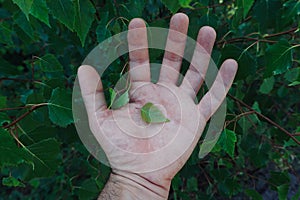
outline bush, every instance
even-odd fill
[[[173,180],[170,193],[170,199],[277,199],[300,199],[300,163],[299,159],[300,147],[300,109],[299,24],[300,2],[295,0],[200,0],[196,1],[186,0],[131,0],[127,1],[103,0],[12,0],[0,0],[0,126],[0,177],[2,181],[0,199],[95,199],[102,189],[110,172],[109,168],[102,165],[89,154],[77,136],[72,117],[71,104],[71,94],[78,67],[84,58],[96,44],[115,34],[126,30],[130,20],[135,17],[141,17],[151,26],[167,27],[172,14],[180,11],[185,13],[190,17],[189,36],[195,38],[200,27],[207,25],[214,27],[218,34],[213,57],[218,66],[227,58],[235,58],[239,64],[238,74],[227,98],[227,114],[225,128],[217,144],[211,153],[202,159],[198,158],[199,147],[197,147],[188,162]],[[107,88],[114,84],[127,60],[127,56],[122,56],[112,64],[103,79]],[[150,51],[151,60],[160,61],[162,52]]]

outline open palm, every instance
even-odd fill
[[[209,58],[216,36],[215,31],[209,27],[203,27],[199,32],[196,46],[190,67],[185,76],[181,85],[177,86],[182,58],[184,52],[188,22],[188,17],[180,13],[173,16],[171,20],[169,33],[166,45],[166,50],[161,69],[159,81],[155,84],[150,81],[150,68],[147,44],[147,36],[145,24],[141,19],[134,19],[129,23],[128,43],[129,47],[131,88],[129,92],[130,96],[130,103],[117,110],[107,109],[100,77],[94,68],[90,66],[81,66],[78,71],[79,80],[81,91],[87,111],[91,130],[105,152],[114,172],[125,176],[136,174],[159,185],[172,179],[184,164],[191,154],[199,139],[208,119],[213,115],[224,99],[233,81],[237,68],[237,63],[233,60],[226,60],[222,65],[212,87],[204,96],[198,104],[193,101],[202,83],[209,64]],[[141,108],[148,102],[153,103],[171,121],[163,123],[146,123],[141,116]]]

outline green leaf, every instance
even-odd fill
[[[254,200],[263,200],[262,196],[255,190],[251,189],[246,189],[245,192],[245,194],[249,197]]]
[[[231,131],[232,130],[225,129],[222,133],[220,137],[218,142],[223,149],[224,149],[226,153],[232,157],[234,157],[235,143],[236,145],[237,139],[235,132]]]
[[[39,20],[43,22],[50,27],[49,20],[49,14],[48,16],[49,11],[46,2],[46,0],[33,0],[33,3],[30,12],[30,14],[37,18]]]
[[[0,167],[8,165],[16,165],[23,162],[26,162],[26,158],[27,152],[22,148],[17,146],[16,143],[11,135],[6,131],[2,128],[0,128]]]
[[[169,122],[170,120],[166,118],[163,114],[153,103],[149,102],[148,101],[141,109],[141,116],[144,121],[148,123],[158,123]]]
[[[32,27],[28,20],[27,20],[25,16],[22,12],[20,12],[16,13],[13,17],[13,18],[15,22],[21,29],[30,39],[34,40],[34,32]]]
[[[283,4],[283,11],[282,18],[281,22],[283,26],[281,27],[284,27],[288,25],[293,23],[293,22],[297,20],[297,16],[299,16],[300,14],[300,1],[290,0]]]
[[[291,199],[292,200],[299,200],[300,198],[300,187],[299,187],[297,192],[296,193]]]
[[[238,0],[237,3],[238,8],[244,9],[243,10],[243,18],[246,18],[249,12],[255,1],[253,0]]]
[[[22,11],[25,15],[27,19],[28,20],[29,20],[29,16],[28,16],[32,6],[33,2],[33,0],[13,0],[13,3],[17,4]]]
[[[110,106],[109,104],[108,109],[110,109],[113,103],[114,102],[117,95],[117,94],[113,88],[109,88],[110,100]]]
[[[289,189],[289,184],[284,184],[277,187],[277,188],[279,200],[286,200],[287,198],[288,193]]]
[[[300,85],[300,81],[295,81],[293,82],[288,85],[289,86],[295,86]]]
[[[2,183],[4,186],[15,187],[25,187],[25,185],[21,182],[15,178],[11,176],[9,177],[5,177],[2,179]]]
[[[12,75],[17,75],[22,73],[20,72],[22,71],[18,70],[18,66],[14,65],[12,65],[12,64],[8,62],[4,59],[0,57],[0,64],[1,62],[0,69],[0,75],[7,75],[5,76]]]
[[[179,0],[179,3],[181,7],[186,8],[192,8],[190,5],[190,3],[193,1],[191,0]]]
[[[264,78],[262,85],[260,87],[259,92],[261,92],[263,94],[269,94],[272,90],[274,86],[275,80],[273,76],[270,77],[265,79]]]
[[[0,43],[11,45],[13,45],[12,36],[11,38],[12,34],[12,31],[8,24],[3,22],[0,22]]]
[[[273,190],[274,188],[274,190],[283,185],[288,184],[289,186],[290,182],[290,178],[287,171],[281,171],[277,172],[273,171],[269,174],[271,175],[269,180],[267,180],[271,183],[270,185]],[[275,187],[276,185],[276,188]]]
[[[238,69],[237,74],[235,79],[238,80],[244,79],[250,75],[248,74],[255,74],[255,73],[257,66],[257,62],[253,55],[249,53],[246,49],[244,50],[241,48],[235,45],[226,45],[222,50],[222,55],[220,59],[219,64],[229,58],[232,58],[237,60],[239,66]]]
[[[87,0],[76,0],[75,3],[75,9],[76,7],[75,14],[75,20],[74,29],[80,39],[82,46],[84,46],[86,37],[92,24],[94,20],[95,9],[91,1]]]
[[[2,108],[6,108],[7,106],[7,97],[3,96],[0,96],[0,110]]]
[[[36,60],[36,64],[40,66],[43,72],[59,72],[63,71],[63,67],[53,54],[47,54],[40,58],[39,57],[37,62]]]
[[[187,182],[187,190],[191,192],[199,191],[198,190],[198,183],[197,178],[193,177],[192,177],[188,179]]]
[[[43,140],[39,142],[32,145],[26,147],[28,150],[28,157],[27,155],[28,160],[30,160],[34,163],[34,167],[30,174],[26,175],[28,176],[39,177],[48,177],[53,175],[57,168],[60,162],[60,157],[59,159],[58,155],[60,152],[59,144],[55,139],[51,138],[49,139]]]
[[[270,47],[266,50],[265,59],[266,57],[266,62],[265,77],[270,77],[268,76],[274,75],[281,74],[287,71],[287,69],[291,68],[292,62],[292,46],[285,40],[280,40],[279,42],[273,45],[269,46]]]
[[[109,13],[107,12],[101,12],[100,15],[100,19],[101,19],[97,27],[96,32],[97,36],[97,40],[99,43],[105,40],[106,39],[111,36],[111,34],[107,28],[106,26],[108,22]]]
[[[47,4],[53,16],[63,24],[70,30],[73,31],[74,27],[75,17],[75,7],[72,0],[47,0]]]
[[[179,2],[177,1],[179,0],[162,0],[163,4],[174,14],[179,10],[180,6]]]
[[[129,101],[129,89],[127,89],[123,94],[116,98],[116,97],[114,98],[112,103],[111,104],[111,108],[114,109],[118,109],[122,107],[128,103]]]
[[[99,188],[98,188],[95,180],[91,178],[86,180],[79,186],[74,187],[75,189],[75,193],[78,194],[80,200],[96,199],[99,194]]]
[[[261,31],[264,32],[266,32],[268,28],[271,28],[278,27],[280,22],[280,13],[282,6],[281,2],[277,0],[257,0],[255,3],[255,7],[253,8],[254,18],[257,21]]]
[[[6,113],[2,112],[0,112],[0,126],[1,126],[5,123],[9,123],[10,122],[10,118],[9,117]]]
[[[50,120],[55,124],[62,127],[65,127],[73,122],[73,119],[71,105],[71,99],[72,97],[70,93],[63,89],[57,88],[53,90],[49,103],[48,107]]]

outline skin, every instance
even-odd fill
[[[185,14],[179,13],[171,17],[170,29],[177,32],[169,32],[159,80],[156,84],[150,82],[150,69],[147,42],[146,26],[142,19],[134,19],[129,23],[128,43],[129,47],[131,88],[130,93],[130,103],[117,110],[107,109],[100,77],[94,68],[90,66],[81,66],[78,71],[79,80],[81,91],[87,111],[91,130],[105,152],[112,167],[112,173],[109,180],[98,199],[167,199],[172,178],[176,175],[188,159],[200,138],[207,121],[216,111],[224,99],[234,79],[237,69],[237,62],[231,59],[224,61],[213,85],[197,105],[194,101],[195,95],[199,90],[208,67],[209,59],[216,37],[214,29],[206,26],[201,28],[198,35],[197,42],[202,48],[196,46],[191,64],[181,85],[176,85],[178,79],[185,43],[189,20]],[[143,121],[140,114],[140,110],[147,102],[151,102],[158,106],[170,121],[163,124],[148,124]],[[166,165],[165,159],[171,158],[175,154],[179,156]],[[175,50],[176,54],[168,52],[168,50]],[[156,149],[163,149],[153,154]],[[175,136],[177,139],[169,143]],[[143,156],[136,155],[143,152]],[[163,148],[167,144],[167,148]]]

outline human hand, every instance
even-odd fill
[[[173,177],[183,166],[193,151],[205,127],[207,121],[214,113],[223,101],[233,81],[237,68],[237,63],[230,59],[225,61],[221,67],[214,83],[198,104],[193,101],[202,83],[210,61],[209,55],[212,50],[216,35],[215,31],[209,27],[204,27],[199,31],[197,42],[202,48],[196,47],[192,60],[192,64],[186,74],[181,85],[176,85],[179,75],[182,58],[184,52],[188,22],[188,17],[180,12],[172,17],[170,24],[171,31],[168,36],[165,53],[162,65],[159,81],[155,84],[150,82],[150,68],[147,45],[147,36],[145,24],[142,19],[133,19],[129,25],[128,39],[130,63],[130,71],[131,87],[129,92],[130,96],[130,103],[117,110],[107,109],[100,78],[95,69],[90,66],[81,66],[78,71],[78,75],[81,91],[88,115],[91,130],[105,152],[112,168],[113,172],[110,180],[100,197],[105,198],[105,195],[117,194],[120,198],[131,199],[152,199],[167,198],[170,184]],[[150,101],[161,109],[170,122],[157,124],[148,124],[142,120],[140,113],[141,108]],[[175,50],[176,54],[169,52]]]

